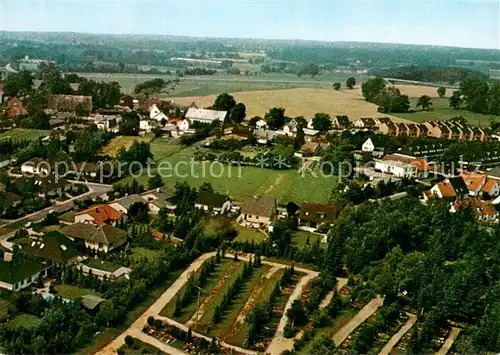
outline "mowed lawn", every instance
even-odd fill
[[[15,129],[8,130],[0,133],[0,140],[10,138],[15,141],[24,140],[35,140],[41,137],[44,137],[50,135],[51,131],[49,130],[26,129],[20,128],[13,128]]]
[[[192,186],[197,187],[206,182],[211,184],[215,191],[228,195],[238,201],[242,201],[246,198],[257,194],[273,196],[281,203],[287,203],[291,201],[298,203],[305,201],[323,203],[329,202],[331,194],[337,183],[337,178],[320,174],[319,170],[313,170],[315,176],[308,171],[303,174],[295,170],[274,170],[248,166],[240,167],[230,166],[218,163],[192,161],[195,148],[191,147],[181,149],[165,140],[163,145],[155,140],[152,145],[152,151],[155,157],[157,168],[161,163],[163,179],[167,187],[172,187],[178,182],[186,182]],[[145,174],[138,179],[141,184],[147,185],[148,176]],[[123,182],[129,182],[131,178],[125,178]]]
[[[309,238],[309,245],[313,245],[314,244],[319,240],[320,244],[320,246],[325,248],[327,247],[327,243],[321,243],[321,241],[323,237],[320,235],[303,231],[294,231],[292,235],[292,244],[297,247],[302,247],[306,245]]]
[[[238,234],[236,237],[233,241],[238,242],[243,242],[247,241],[251,243],[252,241],[256,244],[262,242],[266,239],[266,235],[262,232],[252,228],[247,228],[240,226],[235,223],[234,226]]]
[[[93,258],[89,258],[83,263],[89,267],[109,272],[113,273],[115,271],[122,267],[122,265],[109,261],[98,259]]]
[[[94,290],[83,288],[77,286],[65,284],[54,285],[54,290],[55,288],[56,293],[55,295],[63,298],[72,300],[79,299],[81,296],[88,295],[100,296],[100,294]]]
[[[301,116],[308,118],[313,117],[315,113],[322,112],[327,113],[332,116],[339,115],[346,115],[352,120],[362,117],[373,117],[388,116],[383,114],[378,113],[376,105],[365,101],[356,91],[344,90],[337,91],[332,88],[292,88],[294,89],[265,90],[234,92],[231,93],[235,98],[237,102],[243,102],[246,106],[246,117],[250,118],[254,116],[263,116],[270,108],[277,107],[285,108],[285,114],[290,117]],[[198,96],[192,96],[172,98],[175,102],[188,105],[194,102],[200,107],[207,107],[212,105],[216,97],[215,93],[214,95]],[[405,121],[393,116],[395,121]]]
[[[463,117],[471,124],[483,127],[489,126],[491,121],[500,121],[500,117],[492,115],[471,112],[463,109],[458,110],[450,109],[449,106],[449,102],[448,98],[433,98],[431,108],[427,111],[422,111],[420,106],[417,109],[416,104],[419,98],[411,98],[411,110],[415,110],[417,112],[407,113],[398,113],[396,115],[412,121],[421,123],[422,122],[433,120],[437,121],[444,120],[459,116]]]
[[[39,318],[33,315],[24,313],[22,313],[12,318],[7,324],[6,322],[6,327],[9,329],[15,329],[24,328],[28,329],[34,327],[40,322]]]
[[[105,145],[102,149],[101,153],[104,155],[108,155],[112,157],[116,157],[122,148],[126,150],[132,146],[135,141],[140,142],[151,142],[154,136],[150,135],[143,136],[118,136],[114,138]]]

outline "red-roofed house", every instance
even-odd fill
[[[107,223],[114,224],[122,217],[122,213],[107,205],[103,205],[99,206],[96,206],[84,211],[77,213],[74,220],[75,223],[92,223],[98,225],[102,225]]]
[[[485,203],[478,198],[470,198],[461,201],[457,201],[452,204],[451,208],[451,212],[457,212],[461,209],[466,208],[471,208],[472,213],[476,216],[479,221],[488,222],[498,222],[499,217],[499,213],[493,205]]]

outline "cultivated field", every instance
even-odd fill
[[[248,91],[232,93],[237,101],[245,103],[247,110],[247,119],[256,116],[263,116],[271,107],[282,107],[286,109],[285,114],[291,117],[300,116],[308,118],[312,117],[315,113],[322,112],[327,113],[333,116],[338,115],[346,115],[352,120],[362,117],[371,117],[388,116],[377,112],[377,106],[367,102],[355,91],[346,90],[336,91],[332,88],[328,89],[296,88],[297,89],[258,91]],[[178,98],[169,98],[176,102],[187,104],[194,102],[201,107],[207,107],[212,105],[215,99],[216,95],[210,95],[206,96],[193,96]],[[394,117],[394,121],[403,121],[405,120]]]
[[[122,148],[126,150],[132,146],[135,141],[142,142],[150,142],[153,138],[150,134],[145,136],[118,136],[114,138],[104,146],[101,152],[102,154],[107,155],[114,157],[119,153]]]
[[[24,129],[22,128],[13,128],[15,129],[8,130],[0,133],[0,139],[6,139],[10,138],[13,140],[33,140],[50,135],[51,131],[49,130]]]

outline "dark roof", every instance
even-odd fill
[[[224,195],[212,192],[206,191],[201,191],[198,196],[195,202],[195,204],[206,205],[210,207],[211,208],[221,208],[226,201],[227,201],[228,197]]]
[[[241,212],[242,214],[259,215],[257,216],[271,217],[275,213],[276,205],[276,198],[269,196],[255,196],[247,198],[242,205]]]
[[[134,195],[127,196],[118,200],[114,201],[113,202],[113,203],[117,203],[122,206],[127,210],[134,204],[137,203],[142,203],[146,204],[147,202],[137,194],[132,194]]]
[[[300,207],[299,219],[306,221],[312,221],[317,223],[332,222],[336,219],[338,211],[336,206],[328,204],[321,204],[315,203],[303,202]]]
[[[74,95],[49,95],[48,102],[48,108],[58,111],[74,111],[78,105],[81,105],[85,110],[90,111],[92,110],[92,96]]]
[[[0,281],[5,282],[10,284],[14,284],[24,280],[45,269],[47,267],[35,260],[24,257],[20,257],[10,262],[3,261],[5,260],[0,260]]]
[[[71,238],[76,238],[104,244],[113,247],[121,246],[127,242],[127,232],[107,224],[98,226],[86,223],[76,223],[62,228],[60,232]]]
[[[89,295],[85,295],[81,297],[82,306],[87,309],[89,310],[93,310],[97,307],[100,306],[98,305],[106,300],[97,296]]]
[[[494,168],[487,172],[487,175],[490,176],[498,178],[500,178],[500,166],[498,166]]]
[[[65,264],[78,255],[75,243],[70,239],[58,231],[47,232],[41,239],[34,241],[30,241],[30,243],[22,246],[21,251],[26,254],[36,258],[38,258],[60,264]]]
[[[469,191],[462,177],[458,176],[460,177],[456,177],[450,178],[448,179],[452,186],[458,196],[461,195],[467,194],[470,192]]]

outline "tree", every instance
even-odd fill
[[[381,77],[376,77],[376,78],[368,80],[362,84],[362,93],[366,101],[370,102],[374,102],[374,99],[386,88],[386,84],[384,79]]]
[[[305,142],[305,134],[302,125],[298,125],[297,127],[297,131],[296,136],[294,142],[294,149],[298,151]]]
[[[132,348],[134,344],[134,342],[135,342],[133,337],[129,335],[128,334],[125,338],[125,342],[127,346],[127,347]]]
[[[242,103],[237,103],[231,110],[229,114],[230,120],[231,122],[235,123],[239,123],[243,122],[243,121],[246,116],[246,108],[244,104]]]
[[[449,107],[455,109],[459,110],[462,103],[461,91],[453,91],[452,95],[449,99]]]
[[[233,96],[226,93],[223,93],[218,96],[215,101],[212,107],[213,107],[214,110],[227,111],[228,113],[235,107],[236,103],[236,102]]]
[[[87,117],[89,115],[89,111],[81,104],[77,104],[75,108],[75,113],[77,117]]]
[[[479,78],[467,78],[461,82],[460,87],[460,91],[462,95],[466,105],[467,110],[480,113],[486,113],[488,109],[488,95],[489,89],[488,84],[486,81]]]
[[[160,175],[157,173],[156,173],[148,179],[148,189],[150,189],[150,190],[158,188],[164,186],[164,184],[162,180]]]
[[[437,92],[440,98],[444,98],[446,94],[446,88],[441,86],[437,90]]]
[[[284,125],[285,121],[285,110],[284,108],[280,108],[274,107],[269,110],[269,112],[265,114],[265,119],[268,125],[271,129],[278,129],[282,127]]]
[[[287,310],[287,316],[291,319],[292,323],[292,327],[297,326],[303,325],[303,324],[307,323],[307,316],[305,308],[303,304],[300,300],[295,300],[292,304],[290,309]]]
[[[31,124],[31,128],[36,129],[50,129],[50,117],[43,111],[37,111],[32,117]]]
[[[346,87],[349,89],[353,89],[356,84],[356,81],[354,77],[349,77],[348,79],[347,77],[346,83]]]
[[[336,91],[340,90],[341,86],[341,83],[339,82],[335,82],[333,85],[334,90],[338,90]]]
[[[31,73],[27,71],[21,71],[18,73],[10,75],[5,79],[4,84],[4,96],[18,96],[22,97],[28,95],[32,91],[33,83],[33,77]]]
[[[422,95],[418,100],[416,106],[419,107],[421,106],[423,111],[427,110],[431,105],[432,107],[432,102],[430,97],[426,95]]]
[[[321,132],[325,132],[329,131],[332,127],[332,123],[331,120],[330,115],[329,115],[325,113],[316,113],[312,120],[313,128]]]
[[[256,117],[251,118],[248,123],[248,126],[251,127],[255,128],[256,127],[256,123],[262,119],[262,118],[258,116],[254,116]]]
[[[140,117],[139,116],[136,112],[124,112],[126,113],[122,113],[122,120],[119,127],[120,133],[121,135],[132,136],[137,136],[139,132]]]
[[[488,99],[488,113],[496,115],[500,115],[500,83],[495,83],[490,89]]]

